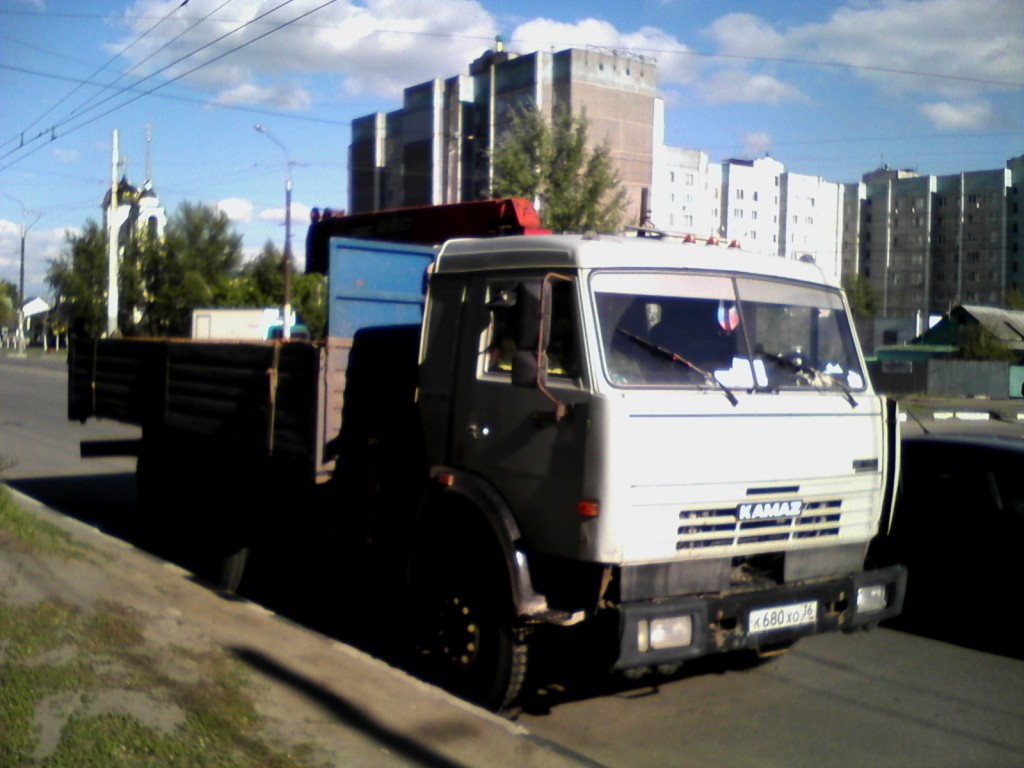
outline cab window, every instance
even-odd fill
[[[487,301],[490,311],[490,322],[485,334],[483,373],[511,375],[513,357],[516,351],[516,333],[521,309],[514,301],[516,284],[511,282],[495,282],[488,286]],[[577,380],[580,374],[579,349],[575,316],[574,281],[558,280],[552,284],[552,309],[550,338],[547,349],[548,357],[547,373],[549,377],[562,380]]]

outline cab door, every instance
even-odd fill
[[[519,285],[524,281],[543,282],[545,275],[541,272],[476,275],[471,278],[463,314],[465,320],[460,340],[452,433],[453,463],[485,479],[503,498],[515,516],[529,548],[554,554],[573,555],[578,551],[579,534],[577,512],[583,481],[587,415],[587,400],[581,342],[579,304],[576,280],[563,277],[552,283],[550,334],[546,349],[547,392],[536,386],[514,386],[512,368],[523,323],[537,322],[526,314],[537,310],[523,301]],[[565,416],[557,419],[554,398],[566,404]]]

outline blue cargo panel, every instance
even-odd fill
[[[329,310],[329,336],[339,338],[352,338],[360,328],[419,324],[422,318],[427,270],[437,253],[434,247],[344,238],[332,238],[330,242],[329,288],[331,299]]]

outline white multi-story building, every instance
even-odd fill
[[[813,260],[832,278],[838,280],[841,272],[842,186],[817,177],[787,172],[782,163],[770,156],[751,160],[732,159],[719,163],[712,163],[703,151],[662,146],[657,155],[658,161],[651,198],[650,224],[656,228],[681,235],[737,241],[745,250],[792,259]]]

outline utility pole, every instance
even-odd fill
[[[30,213],[19,199],[7,194],[2,195],[14,201],[21,207],[22,220],[20,232],[20,261],[18,294],[16,303],[17,313],[17,326],[15,338],[17,356],[24,356],[26,347],[25,332],[25,323],[26,319],[24,311],[25,303],[25,277],[26,245],[27,233],[36,222],[42,217],[43,213],[38,213],[31,223],[26,224],[26,214]]]
[[[284,286],[282,335],[285,340],[291,339],[292,312],[291,299],[291,211],[292,177],[291,169],[293,164],[289,153],[285,145],[278,139],[262,124],[256,124],[254,128],[280,147],[285,154],[286,164],[285,209],[285,239],[283,265],[282,269]]]
[[[116,216],[118,209],[118,182],[119,148],[118,132],[115,128],[113,132],[112,144],[111,187],[110,202],[107,213],[108,235],[108,278],[107,301],[107,319],[106,334],[108,338],[115,336],[117,332],[119,297],[118,278],[119,264],[119,245],[118,241],[119,223]]]

